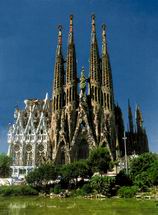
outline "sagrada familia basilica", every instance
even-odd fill
[[[114,98],[111,66],[107,47],[106,30],[105,24],[102,27],[102,52],[100,56],[99,51],[96,32],[95,16],[92,14],[91,29],[90,56],[89,77],[85,77],[84,68],[82,68],[80,78],[78,76],[77,70],[76,55],[73,24],[73,17],[71,14],[68,39],[67,56],[63,57],[62,44],[62,27],[59,25],[58,40],[54,70],[54,77],[52,98],[50,100],[47,94],[44,100],[34,99],[28,99],[24,101],[25,105],[25,109],[21,110],[17,108],[14,115],[15,121],[10,127],[8,133],[8,142],[9,146],[8,153],[13,159],[12,169],[14,175],[29,171],[33,168],[41,164],[50,160],[58,164],[69,163],[81,159],[86,159],[90,151],[98,146],[107,147],[113,160],[124,157],[125,153],[125,149],[123,139],[124,133],[127,138],[127,155],[140,154],[149,151],[146,132],[143,126],[143,120],[141,111],[139,106],[136,107],[136,123],[133,119],[130,103],[128,103],[128,119],[129,117],[128,129],[125,131],[121,108],[115,104]]]

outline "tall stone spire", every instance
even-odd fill
[[[130,102],[128,99],[128,113],[129,127],[129,131],[132,135],[134,131],[133,120],[132,110],[131,107]]]
[[[62,109],[63,103],[63,95],[64,75],[64,61],[62,53],[62,27],[63,26],[59,25],[58,30],[58,42],[56,51],[56,55],[54,71],[54,76],[53,93],[53,111],[60,110],[61,107]]]
[[[66,114],[68,122],[68,128],[69,140],[71,140],[73,136],[75,128],[76,116],[76,110],[78,97],[77,92],[77,71],[76,56],[74,40],[73,23],[73,17],[71,14],[70,16],[69,31],[68,42],[68,46],[66,64],[66,84],[65,88],[66,94]]]
[[[137,104],[136,111],[136,117],[137,133],[137,139],[136,152],[137,154],[141,154],[145,152],[148,152],[149,151],[148,140],[147,136],[146,131],[144,128],[143,123],[143,119],[141,110],[139,106]]]
[[[113,92],[112,75],[110,61],[107,49],[106,32],[106,27],[104,23],[102,26],[102,94],[103,107],[107,109],[113,109],[114,97]]]
[[[143,119],[141,110],[139,106],[140,105],[137,105],[136,110],[136,117],[137,131],[140,131],[138,130],[143,129]]]
[[[108,53],[107,49],[106,34],[106,29],[105,25],[102,25],[102,53],[101,72],[101,104],[103,111],[104,114],[101,120],[102,120],[102,130],[105,129],[104,126],[104,122],[105,120],[109,122],[108,123],[106,126],[108,129],[108,124],[110,125],[109,128],[110,127],[108,132],[109,134],[109,140],[110,148],[113,149],[116,145],[115,146],[116,142],[116,131],[117,127],[115,123],[115,117],[114,102],[113,87],[112,82],[112,78],[110,62]],[[123,137],[120,138],[120,136],[118,133],[118,139],[121,146],[121,141],[119,140]],[[122,113],[119,113],[120,120],[122,120]],[[115,154],[113,150],[113,154],[115,158]],[[121,122],[123,121],[119,122],[117,123],[123,123]],[[118,110],[119,112],[119,107]]]
[[[73,102],[76,100],[77,92],[77,73],[76,56],[75,47],[73,35],[73,15],[70,15],[69,33],[68,40],[68,46],[67,57],[66,74],[66,104]]]
[[[92,23],[91,38],[90,55],[90,78],[91,82],[95,82],[95,83],[99,84],[101,76],[99,75],[101,75],[100,70],[100,61],[98,45],[96,35],[96,30],[95,19],[95,15],[92,15]]]

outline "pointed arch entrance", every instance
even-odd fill
[[[56,163],[60,164],[62,164],[60,165],[65,164],[65,145],[64,141],[61,141],[59,145],[59,146],[56,158]]]
[[[89,146],[85,138],[82,138],[79,144],[77,144],[77,160],[83,159],[87,159],[89,154]]]

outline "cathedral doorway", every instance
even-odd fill
[[[80,142],[79,141],[76,147],[77,147],[76,150],[76,159],[78,160],[83,159],[87,159],[89,154],[89,146],[86,140],[87,139],[81,139]]]
[[[63,140],[60,144],[57,155],[56,163],[60,164],[62,164],[60,165],[65,164],[65,144]]]

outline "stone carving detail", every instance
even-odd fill
[[[9,148],[8,153],[13,157],[13,161],[12,170],[16,169],[21,168],[21,166],[25,167],[26,165],[26,170],[41,164],[41,160],[47,160],[51,157],[50,152],[50,139],[49,134],[51,111],[51,103],[46,94],[46,98],[43,100],[25,100],[25,105],[26,105],[24,110],[20,110],[17,108],[14,115],[15,119],[15,123],[9,127],[8,138]]]

